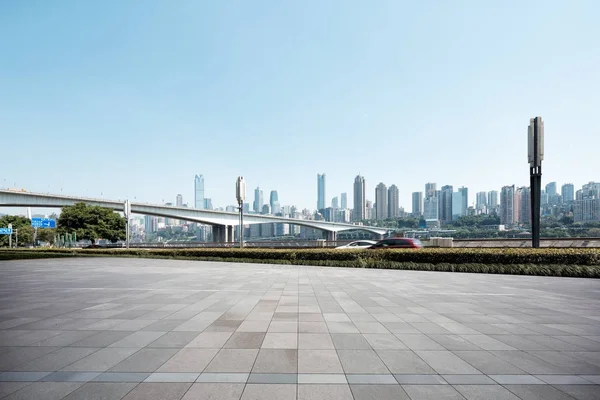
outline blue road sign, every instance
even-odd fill
[[[12,233],[12,228],[0,228],[0,234],[3,235],[11,235]]]
[[[56,220],[47,218],[32,218],[31,221],[31,226],[35,228],[56,228]]]

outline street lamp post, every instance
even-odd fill
[[[541,117],[530,118],[530,123],[528,129],[528,159],[530,166],[531,211],[532,241],[532,248],[540,248],[540,215],[541,203],[540,205],[541,191],[542,161],[544,157],[544,125]]]
[[[243,240],[244,236],[243,217],[243,205],[245,200],[246,194],[246,184],[243,177],[239,176],[236,181],[236,196],[238,204],[239,212],[239,245],[242,249],[244,245]]]

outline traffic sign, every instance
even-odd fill
[[[56,228],[56,220],[48,218],[32,218],[31,221],[31,226],[35,228]]]
[[[3,235],[12,235],[12,228],[0,228],[0,234]]]

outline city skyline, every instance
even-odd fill
[[[212,4],[183,0],[176,3],[82,3],[78,8],[56,2],[16,3],[0,11],[0,34],[11,39],[2,43],[2,55],[11,62],[0,63],[0,128],[6,168],[0,174],[0,186],[36,191],[161,203],[179,193],[192,205],[193,193],[189,177],[201,172],[205,178],[205,193],[215,207],[235,203],[235,177],[247,176],[248,186],[278,190],[280,201],[313,210],[317,196],[313,174],[327,173],[326,205],[334,194],[349,193],[352,207],[352,182],[357,173],[365,177],[367,198],[374,201],[374,188],[380,182],[399,186],[399,204],[409,210],[413,193],[429,180],[469,188],[471,194],[512,184],[528,186],[527,127],[530,117],[543,116],[545,127],[545,155],[543,176],[559,182],[571,182],[578,187],[597,177],[580,178],[583,171],[600,171],[600,128],[581,116],[594,115],[600,107],[600,53],[593,51],[600,29],[596,19],[600,3],[587,1],[573,5],[563,1],[486,3],[477,1],[441,4],[384,2],[373,5],[337,1],[292,3]],[[39,168],[33,155],[45,155],[51,167]]]

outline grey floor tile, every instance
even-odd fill
[[[327,324],[329,332],[333,334],[334,333],[350,333],[359,334],[360,332],[352,322],[334,322],[328,321]]]
[[[282,333],[268,332],[265,337],[261,348],[282,349],[298,349],[298,333]]]
[[[502,385],[523,384],[531,385],[536,384],[544,384],[544,382],[537,377],[530,375],[489,375],[490,378]]]
[[[221,349],[218,353],[212,360],[205,370],[207,372],[240,372],[242,373],[251,371],[258,354],[258,349]]]
[[[195,382],[218,383],[246,383],[250,374],[248,373],[211,373],[203,372],[198,378]]]
[[[252,370],[252,373],[298,373],[298,350],[284,349],[261,349],[259,352]]]
[[[146,346],[165,334],[164,332],[146,331],[139,331],[130,334],[122,339],[110,345],[109,347],[124,348],[141,348]]]
[[[232,336],[233,332],[202,332],[195,338],[189,342],[185,347],[189,348],[220,349],[229,339]]]
[[[344,372],[336,351],[334,350],[306,350],[300,349],[298,352],[298,373],[342,373]]]
[[[590,382],[595,384],[600,385],[600,375],[582,375],[582,377]]]
[[[441,335],[437,334],[435,335],[429,335],[429,337],[435,341],[440,344],[446,349],[452,351],[477,351],[482,349],[458,335]]]
[[[238,349],[259,349],[263,342],[266,333],[254,332],[235,332],[228,340],[223,347],[225,348]]]
[[[260,374],[252,373],[249,377],[247,383],[250,384],[298,384],[298,374]]]
[[[350,385],[351,390],[355,400],[411,400],[400,385]]]
[[[499,385],[454,385],[454,388],[458,391],[468,400],[494,399],[495,400],[520,400],[519,398],[505,388]]]
[[[346,374],[298,374],[298,383],[301,384],[347,384]]]
[[[59,347],[11,347],[9,351],[7,351],[0,356],[0,371],[8,371],[15,370],[19,366],[33,360],[60,349]]]
[[[399,350],[403,350],[408,348],[392,334],[365,334],[363,335],[372,348],[376,350],[382,349]]]
[[[247,384],[243,392],[241,399],[244,400],[296,400],[297,389],[297,385],[291,384]]]
[[[156,372],[202,372],[218,352],[216,349],[198,349],[187,348],[180,350],[160,367]]]
[[[396,374],[395,377],[397,382],[402,385],[444,385],[448,383],[439,375],[413,374]]]
[[[333,342],[330,335],[328,334],[303,333],[299,333],[298,338],[298,349],[320,349],[322,350],[327,349],[335,349]]]
[[[178,348],[180,349],[184,347],[197,337],[198,333],[196,332],[190,332],[178,331],[176,332],[168,332],[151,343],[147,345],[147,347],[154,348]]]
[[[0,398],[4,398],[4,397],[21,389],[27,386],[33,384],[30,382],[0,382]]]
[[[186,320],[159,320],[151,324],[144,327],[139,330],[146,331],[152,331],[167,332],[171,331],[178,326],[182,324]]]
[[[329,331],[326,323],[321,321],[300,321],[298,327],[298,331],[301,333],[329,333]]]
[[[447,385],[419,385],[410,384],[406,385],[402,385],[403,388],[409,396],[411,400],[464,400],[464,397],[451,386]]]
[[[375,384],[379,385],[388,384],[397,385],[398,383],[394,376],[390,374],[347,374],[346,377],[349,384],[356,384],[360,385],[367,384]]]
[[[81,347],[96,348],[102,348],[110,345],[118,341],[131,334],[131,332],[107,331],[102,331],[93,335],[92,335],[70,345],[71,346]]]
[[[97,376],[101,374],[100,372],[78,372],[62,371],[58,371],[44,377],[40,381],[47,382],[88,382],[94,380]]]
[[[574,398],[550,385],[505,385],[503,386],[522,400],[572,400]]]
[[[320,399],[337,400],[354,400],[348,384],[332,384],[328,385],[310,384],[298,385],[298,393],[297,400],[316,400]]]
[[[0,382],[35,382],[43,378],[52,372],[46,371],[44,372],[8,372],[0,373]]]
[[[462,374],[457,375],[441,375],[449,384],[456,385],[485,385],[489,384],[492,385],[496,385],[496,382],[486,375],[480,374],[474,375]]]
[[[270,320],[246,320],[237,328],[236,332],[267,332],[270,324]]]
[[[194,383],[190,388],[182,399],[183,400],[240,400],[244,388],[244,384],[232,383]]]
[[[18,370],[23,371],[56,371],[81,359],[99,350],[98,348],[78,348],[64,347],[52,353],[45,355],[19,367],[15,368]]]
[[[334,345],[336,349],[346,350],[357,349],[371,349],[370,345],[367,341],[362,334],[331,333],[331,335]]]
[[[124,397],[123,400],[180,400],[186,393],[192,384],[190,383],[142,383],[137,386]]]
[[[526,374],[524,371],[517,367],[489,352],[485,351],[454,351],[453,353],[480,371],[486,374],[511,374],[515,375]]]
[[[100,374],[93,379],[93,381],[100,382],[143,382],[151,373],[127,372],[106,372]]]
[[[381,360],[375,351],[371,350],[338,350],[339,358],[346,374],[386,374],[390,372],[383,362]]]
[[[445,350],[445,348],[437,342],[430,338],[424,334],[394,334],[407,348],[415,351],[418,350]]]
[[[85,400],[114,400],[120,400],[135,387],[138,383],[113,383],[91,382],[85,384],[67,396],[64,400],[74,400],[78,399]]]
[[[158,348],[142,348],[134,354],[114,366],[109,370],[112,372],[146,372],[150,373],[155,371],[177,353],[178,349]]]
[[[417,354],[439,374],[477,374],[481,372],[461,359],[453,353],[449,351],[416,351]]]
[[[4,400],[29,400],[33,399],[56,400],[64,399],[63,398],[79,388],[84,383],[76,382],[35,382],[19,390],[4,398]]]
[[[106,371],[133,354],[139,349],[135,348],[104,348],[63,368],[64,371],[102,372]]]
[[[560,390],[578,400],[596,400],[600,399],[600,385],[555,385],[556,388]]]
[[[34,344],[37,346],[58,346],[60,347],[65,346],[69,346],[77,342],[93,335],[97,334],[97,331],[76,331],[66,331],[58,335],[41,341]]]
[[[243,320],[217,320],[207,327],[205,331],[208,332],[234,332],[242,324]]]
[[[191,383],[196,381],[200,375],[199,373],[181,372],[170,372],[164,373],[160,372],[156,372],[151,374],[146,378],[144,382],[170,382],[174,383],[178,382],[183,383]]]
[[[378,350],[377,353],[388,369],[395,374],[435,374],[436,372],[427,363],[411,350]]]
[[[582,377],[574,375],[536,375],[536,378],[538,378],[542,381],[548,384],[557,385],[589,385],[590,381]]]

